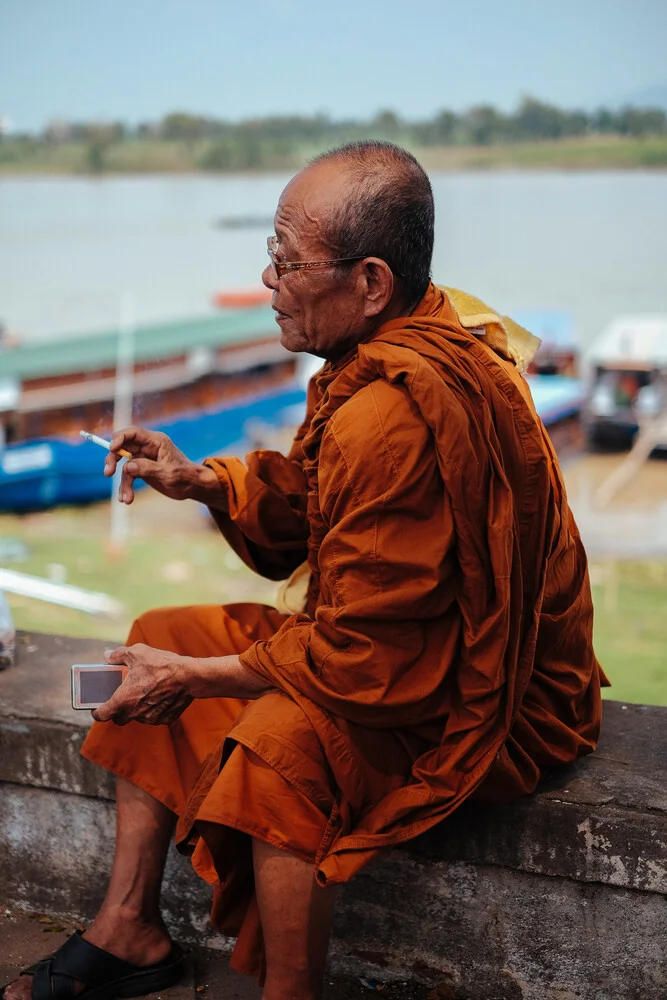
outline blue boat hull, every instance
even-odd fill
[[[107,499],[111,496],[112,482],[103,475],[104,453],[98,446],[82,440],[44,438],[8,447],[0,459],[0,512],[23,512],[41,510],[65,504],[84,504]],[[294,384],[286,389],[245,397],[219,409],[194,413],[151,426],[168,434],[179,448],[194,461],[201,461],[205,456],[219,454],[243,443],[247,421],[254,420],[275,426],[281,423],[280,414],[295,406],[305,406],[305,392]],[[145,485],[139,481],[137,487]]]

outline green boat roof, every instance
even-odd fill
[[[217,347],[241,344],[278,335],[273,312],[267,305],[250,309],[228,310],[211,316],[136,327],[134,339],[134,354],[136,362],[166,359],[198,347]],[[41,340],[0,351],[0,376],[21,381],[45,376],[115,367],[118,347],[118,330],[110,330],[50,340]]]

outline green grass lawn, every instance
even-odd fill
[[[68,583],[109,594],[122,602],[127,611],[121,619],[98,617],[33,600],[7,595],[17,628],[122,641],[134,616],[152,607],[196,603],[227,603],[247,600],[271,602],[277,586],[248,571],[194,504],[177,504],[154,494],[142,493],[130,510],[130,541],[124,556],[111,557],[107,549],[109,506],[104,504],[22,517],[0,516],[0,534],[22,539],[30,548],[27,561],[6,566],[42,577],[65,576]],[[618,562],[596,562],[591,568],[595,606],[595,643],[598,656],[613,685],[605,694],[615,700],[667,705],[667,562]]]
[[[667,562],[609,562],[592,566],[593,592],[595,607],[595,646],[598,657],[613,685],[605,694],[615,700],[652,704],[667,705]]]
[[[108,554],[109,508],[105,503],[83,508],[62,508],[52,512],[19,517],[8,515],[0,516],[0,534],[24,540],[30,550],[26,562],[6,564],[6,568],[47,578],[66,578],[66,583],[111,595],[123,604],[127,612],[119,619],[93,615],[18,596],[7,594],[16,628],[124,641],[133,618],[152,607],[198,603],[224,603],[247,600],[270,601],[277,585],[260,578],[246,568],[213,527],[198,505],[176,504],[154,494],[142,493],[130,510],[130,540],[123,556]]]

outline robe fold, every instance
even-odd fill
[[[461,324],[448,293],[431,285],[413,315],[387,323],[340,361],[326,364],[310,384],[307,415],[288,456],[258,451],[246,459],[209,460],[226,494],[227,512],[211,511],[222,533],[248,566],[271,579],[284,579],[306,559],[310,576],[303,611],[286,617],[257,606],[256,620],[232,649],[224,629],[207,641],[219,655],[233,651],[276,690],[251,703],[234,703],[188,773],[178,805],[178,841],[218,883],[218,896],[232,913],[233,865],[200,841],[205,823],[213,822],[275,842],[311,860],[320,883],[347,881],[382,848],[406,841],[445,818],[469,796],[500,801],[533,791],[545,769],[572,761],[595,748],[601,720],[600,686],[606,682],[592,649],[592,606],[585,554],[568,505],[558,464],[525,382],[510,356]],[[243,823],[230,804],[235,794],[243,802],[255,772],[275,782],[287,826],[292,797],[301,832],[263,817],[256,795]],[[123,742],[94,726],[86,750],[104,766],[118,769]],[[175,638],[184,653],[201,648],[195,609]],[[194,721],[202,701],[189,707],[182,719]],[[234,785],[241,752],[245,785]],[[130,778],[142,782],[139,759]],[[217,926],[229,926],[219,905]],[[247,956],[236,967],[257,967]]]

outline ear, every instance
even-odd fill
[[[363,260],[360,270],[364,300],[364,314],[366,318],[372,318],[382,313],[391,300],[394,290],[394,276],[387,263],[380,258],[370,257]]]

